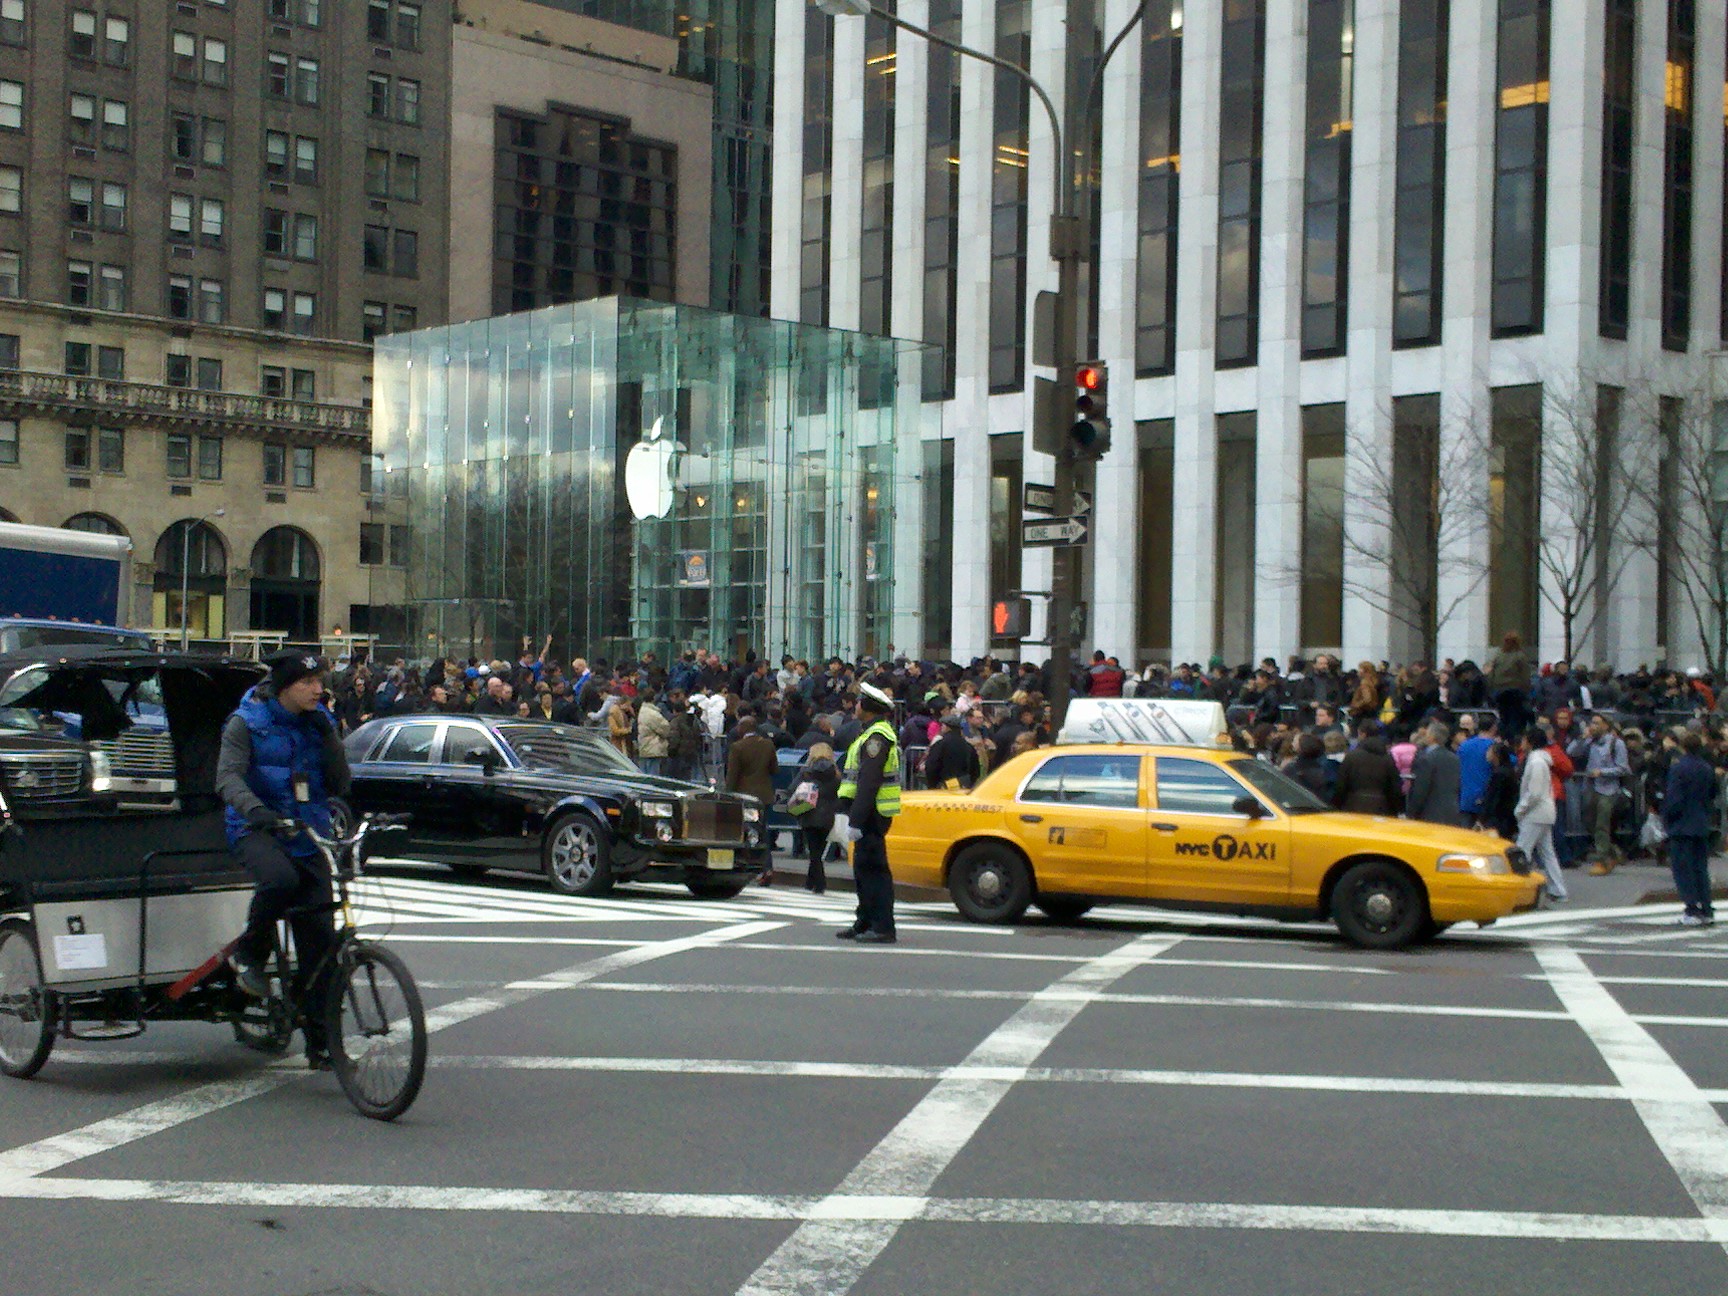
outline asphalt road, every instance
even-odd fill
[[[1728,1292],[1728,931],[1675,929],[1673,906],[1546,911],[1395,956],[1354,951],[1327,929],[1106,910],[1074,927],[976,928],[942,904],[902,905],[900,946],[863,949],[832,939],[853,898],[756,889],[729,903],[701,903],[672,888],[632,888],[607,901],[563,900],[525,882],[461,884],[430,868],[378,880],[368,915],[415,969],[432,1011],[434,1065],[416,1108],[393,1126],[355,1116],[331,1077],[260,1060],[213,1027],[161,1027],[130,1043],[61,1045],[37,1081],[0,1083],[0,1281],[27,1296],[570,1293],[1122,1293],[1315,1295]]]

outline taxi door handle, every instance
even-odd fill
[[[1155,823],[1151,826],[1159,832],[1172,833],[1178,831],[1178,825],[1173,823]]]
[[[1039,823],[1043,821],[1043,816],[1034,814],[1021,814],[1019,817],[1022,822],[1031,823]]]

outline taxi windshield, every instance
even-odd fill
[[[1227,762],[1231,771],[1285,813],[1302,814],[1327,811],[1332,808],[1306,788],[1271,765],[1255,759],[1238,759]]]

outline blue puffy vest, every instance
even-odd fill
[[[324,745],[323,732],[330,721],[319,709],[296,715],[288,711],[273,697],[260,697],[255,686],[246,693],[235,713],[245,721],[251,736],[252,761],[245,780],[254,794],[280,817],[300,820],[325,837],[331,833],[332,824],[323,774]],[[230,806],[225,811],[226,836],[231,847],[250,831],[243,816]],[[302,835],[284,843],[284,850],[293,855],[315,855],[317,847]],[[303,803],[295,801],[293,787],[295,774],[303,774],[308,782],[309,800]]]

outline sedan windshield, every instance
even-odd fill
[[[604,738],[568,725],[538,724],[509,724],[497,726],[496,732],[510,747],[524,766],[594,776],[640,775],[638,768]]]
[[[1286,813],[1299,814],[1327,811],[1332,808],[1306,788],[1271,765],[1255,759],[1239,759],[1228,762],[1231,771]]]

